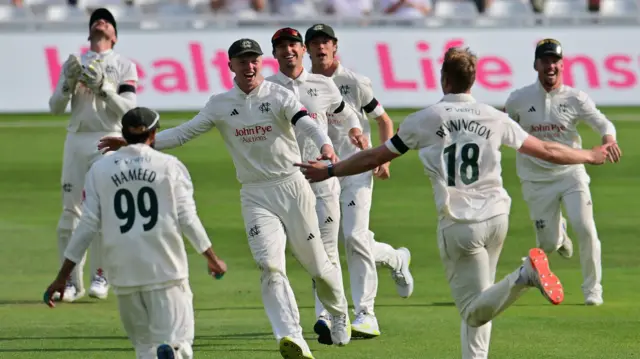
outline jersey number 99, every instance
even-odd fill
[[[467,143],[462,146],[460,152],[460,162],[458,167],[457,155],[456,157],[457,144],[455,143],[444,149],[443,154],[446,158],[447,166],[447,186],[456,186],[456,170],[459,170],[459,175],[461,180],[465,185],[469,185],[477,181],[479,177],[479,172],[478,161],[480,154],[478,145],[474,143]]]
[[[119,227],[122,234],[126,233],[132,229],[138,213],[144,218],[149,220],[142,226],[145,232],[153,229],[157,222],[158,218],[158,200],[155,191],[149,187],[142,187],[138,192],[135,200],[133,194],[127,189],[122,188],[117,191],[114,198],[114,207],[116,216],[121,220],[127,221]]]

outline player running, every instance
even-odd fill
[[[121,128],[120,118],[130,109],[136,106],[136,88],[138,77],[135,65],[129,60],[114,52],[113,48],[117,41],[117,26],[113,16],[107,9],[101,8],[92,12],[89,23],[90,50],[81,56],[70,55],[64,65],[55,91],[48,101],[51,113],[59,115],[64,113],[69,102],[71,102],[71,113],[64,149],[62,174],[61,178],[63,206],[63,210],[57,226],[58,246],[61,263],[64,259],[64,252],[81,215],[82,192],[86,174],[92,163],[101,158],[101,153],[96,149],[96,145],[101,137],[120,134]],[[101,241],[95,239],[91,246],[90,268],[92,280],[88,295],[95,298],[106,299],[109,289],[106,275],[104,271],[100,246]],[[65,301],[72,302],[84,296],[83,268],[86,255],[69,278],[63,297]]]
[[[438,244],[454,300],[462,318],[461,338],[463,359],[487,359],[491,328],[491,320],[512,304],[528,287],[537,287],[551,304],[560,304],[564,297],[563,288],[558,278],[550,271],[545,253],[539,249],[531,249],[522,266],[494,285],[498,259],[507,233],[511,199],[502,185],[500,146],[506,145],[526,154],[559,164],[603,164],[608,156],[608,144],[591,150],[574,149],[559,143],[541,141],[527,133],[504,113],[490,106],[476,102],[470,93],[476,74],[476,58],[468,49],[452,48],[445,55],[441,71],[441,84],[445,95],[440,102],[407,117],[395,135],[383,145],[356,154],[334,165],[316,162],[309,164],[298,164],[312,182],[321,181],[334,176],[347,176],[365,172],[401,156],[410,149],[418,150],[425,169],[432,182],[436,205],[439,213]]]
[[[159,114],[147,108],[135,108],[126,113],[122,119],[123,136],[129,144],[111,155],[97,160],[86,175],[84,205],[81,219],[64,254],[65,259],[57,277],[45,293],[45,302],[53,307],[52,295],[57,292],[64,294],[67,278],[95,238],[94,232],[101,231],[106,264],[114,292],[117,296],[121,320],[138,358],[189,359],[193,357],[194,323],[193,297],[188,280],[188,263],[182,233],[186,236],[196,250],[206,258],[210,273],[219,277],[226,272],[226,264],[215,255],[206,232],[196,212],[196,206],[193,196],[193,185],[186,167],[176,157],[156,151],[152,148],[159,125]]]
[[[601,245],[594,221],[592,200],[589,187],[590,179],[583,164],[560,165],[519,153],[516,158],[517,172],[521,180],[523,196],[529,205],[530,217],[536,229],[537,246],[547,253],[556,251],[563,257],[570,258],[573,253],[573,245],[567,234],[566,220],[563,218],[560,205],[564,204],[569,221],[580,242],[580,259],[583,277],[582,291],[587,305],[603,305],[601,278],[602,280]],[[586,93],[563,84],[563,51],[559,41],[545,38],[536,45],[534,68],[539,74],[535,83],[517,90],[510,94],[504,110],[530,134],[540,139],[558,142],[574,148],[581,148],[582,141],[576,127],[581,119],[601,135],[603,144],[612,144],[608,147],[611,160],[618,163],[622,153],[616,142],[616,128],[598,109]]]
[[[388,244],[375,241],[373,232],[369,230],[369,222],[372,199],[373,176],[383,179],[389,178],[389,163],[385,163],[371,171],[361,174],[340,179],[341,185],[342,222],[352,293],[356,316],[352,324],[354,337],[371,338],[381,335],[374,311],[374,303],[378,285],[377,264],[391,269],[391,274],[396,284],[398,294],[405,299],[413,293],[414,282],[409,267],[411,256],[407,248],[395,249]],[[382,144],[393,136],[393,123],[374,96],[370,80],[342,66],[335,57],[337,50],[337,40],[333,28],[324,24],[316,24],[307,30],[305,37],[305,44],[308,48],[312,64],[312,72],[331,77],[339,88],[347,104],[356,109],[365,135],[370,143],[370,126],[367,117],[374,118],[378,124],[380,139]],[[346,159],[360,150],[344,137],[335,145],[339,159]],[[331,325],[326,318],[320,318],[316,326]],[[334,121],[330,114],[329,122]]]
[[[277,31],[272,38],[273,54],[279,64],[280,71],[266,80],[280,84],[293,92],[309,112],[310,117],[317,121],[318,125],[326,132],[333,143],[339,143],[344,136],[354,146],[361,148],[368,148],[368,138],[363,136],[360,122],[354,110],[346,105],[338,88],[330,77],[308,73],[303,66],[303,58],[306,51],[301,33],[293,28],[284,28]],[[338,241],[340,222],[340,184],[337,177],[324,182],[310,184],[316,197],[316,212],[318,216],[322,241],[330,261],[339,268],[341,274]],[[321,325],[314,326],[314,330],[319,336],[318,341],[323,344],[331,345],[330,316],[315,293],[316,318]],[[299,131],[295,131],[303,161],[314,160],[321,154],[313,140]],[[328,115],[332,115],[332,121],[328,122]]]
[[[277,84],[264,80],[261,74],[263,53],[258,43],[250,39],[240,39],[229,47],[230,69],[235,75],[234,88],[224,93],[212,96],[204,108],[191,120],[179,126],[160,132],[156,139],[156,148],[164,149],[177,147],[216,127],[219,131],[233,159],[239,181],[242,185],[241,194],[242,212],[251,252],[262,272],[261,280],[263,303],[284,358],[314,358],[302,334],[298,307],[286,273],[285,250],[287,240],[294,255],[315,281],[318,296],[332,316],[331,340],[336,346],[349,344],[351,333],[347,304],[339,268],[330,261],[323,246],[316,211],[316,199],[311,187],[299,170],[291,165],[301,159],[294,129],[312,139],[320,150],[321,158],[335,162],[336,158],[329,138],[309,116],[307,111],[292,92]],[[105,137],[101,142],[100,148],[110,150],[122,145],[122,138]]]

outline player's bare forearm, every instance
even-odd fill
[[[67,258],[65,258],[65,260],[57,276],[56,280],[59,281],[65,280],[70,276],[76,265],[76,263],[71,260]]]
[[[375,119],[377,123],[379,131],[379,137],[381,142],[379,143],[384,143],[388,140],[393,136],[393,122],[386,112]]]
[[[348,176],[366,172],[375,168],[398,157],[398,155],[392,152],[383,144],[383,145],[374,148],[359,152],[350,157],[344,161],[340,161],[333,166],[333,174],[338,177]]]

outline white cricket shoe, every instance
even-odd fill
[[[80,291],[77,290],[76,286],[69,282],[68,282],[65,288],[63,298],[62,296],[62,301],[69,303],[73,302],[84,297],[85,293],[85,291],[84,290]]]
[[[392,271],[391,275],[396,284],[396,287],[398,295],[403,298],[407,298],[411,296],[413,292],[414,286],[414,281],[411,273],[409,268],[411,260],[411,253],[407,248],[401,247],[396,250],[400,259],[400,267],[398,270]]]
[[[329,315],[322,315],[318,317],[317,321],[314,326],[314,331],[318,336],[318,343],[326,345],[332,345],[333,343],[331,336],[331,319]]]
[[[363,311],[358,313],[352,324],[352,332],[353,337],[360,338],[368,339],[376,337],[380,335],[379,326],[375,315],[367,313]]]
[[[572,241],[569,237],[567,231],[567,223],[566,219],[562,216],[561,223],[563,240],[561,246],[557,249],[558,254],[567,259],[573,257],[573,245]]]
[[[340,315],[332,315],[331,326],[331,338],[334,345],[343,346],[349,343],[351,338],[352,328],[349,318],[347,314],[342,314]]]
[[[107,279],[103,276],[99,275],[95,275],[92,281],[89,291],[89,296],[93,298],[100,299],[106,299],[108,295],[109,285]]]
[[[287,336],[281,339],[279,343],[279,348],[282,358],[289,359],[314,359],[314,358],[306,342],[302,338],[296,339]]]
[[[559,279],[550,269],[547,256],[542,249],[535,248],[530,250],[521,269],[521,274],[526,284],[533,287],[537,287],[545,298],[552,304],[557,305],[561,303],[564,299],[564,291],[561,283]]]
[[[590,306],[599,306],[603,304],[603,299],[601,294],[597,293],[590,293],[586,295],[585,296],[585,305]]]
[[[167,344],[163,344],[159,346],[158,345],[156,352],[157,358],[160,359],[177,359],[178,357],[176,352],[173,347]]]

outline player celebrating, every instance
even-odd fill
[[[331,340],[335,345],[349,344],[351,328],[347,312],[347,304],[339,268],[331,263],[322,244],[317,215],[315,195],[302,173],[290,164],[300,160],[300,154],[293,126],[302,134],[313,139],[323,159],[335,162],[335,154],[329,138],[308,115],[307,111],[292,92],[277,84],[264,80],[261,74],[263,53],[258,43],[250,39],[240,39],[229,47],[230,69],[235,75],[234,88],[227,92],[213,96],[195,118],[177,127],[160,132],[156,139],[156,148],[161,149],[177,147],[215,127],[218,129],[234,161],[238,179],[242,186],[241,193],[242,211],[250,248],[253,256],[262,272],[261,280],[263,303],[284,358],[314,358],[302,335],[299,313],[295,298],[286,274],[285,261],[285,246],[288,242],[293,253],[315,281],[319,298],[332,316]],[[113,149],[122,144],[122,139],[105,137],[98,148]]]
[[[122,119],[122,133],[129,145],[95,162],[86,176],[84,206],[81,219],[64,254],[66,258],[56,279],[45,292],[45,301],[53,308],[52,295],[57,292],[65,293],[66,279],[83,256],[98,231],[103,231],[103,248],[110,281],[117,296],[122,323],[135,349],[137,358],[188,359],[193,358],[194,321],[193,298],[188,279],[188,264],[182,234],[186,236],[196,250],[206,258],[210,273],[219,277],[226,272],[226,264],[215,255],[206,232],[196,212],[192,183],[186,167],[174,156],[158,152],[152,148],[159,123],[159,114],[147,108],[135,108],[126,113]]]
[[[436,205],[439,213],[438,244],[454,300],[462,318],[461,338],[463,359],[487,358],[491,327],[491,320],[507,308],[529,287],[537,287],[552,304],[563,302],[564,294],[560,280],[550,271],[545,253],[539,249],[531,249],[522,266],[494,285],[497,263],[507,232],[511,200],[502,185],[500,146],[506,145],[526,154],[560,164],[605,163],[608,145],[588,150],[576,149],[554,142],[543,142],[528,134],[505,114],[492,107],[475,102],[470,93],[476,74],[476,57],[467,49],[451,48],[445,55],[441,71],[441,85],[445,95],[440,102],[407,117],[395,136],[379,147],[360,152],[334,165],[320,163],[298,164],[312,181],[319,181],[335,176],[347,176],[365,172],[399,157],[410,149],[419,150],[424,167],[432,182]]]
[[[381,179],[389,178],[389,163],[385,163],[369,172],[341,179],[342,222],[353,298],[356,314],[352,325],[354,337],[372,338],[380,335],[379,327],[374,311],[374,304],[378,283],[376,264],[390,268],[392,277],[396,283],[398,294],[407,299],[413,292],[413,280],[409,267],[411,255],[408,249],[404,248],[395,249],[388,244],[375,241],[369,227],[369,220],[372,198],[373,175]],[[370,127],[367,116],[374,118],[378,124],[381,143],[387,141],[393,134],[393,123],[373,94],[370,80],[343,67],[335,57],[337,50],[337,39],[332,28],[324,24],[317,24],[306,30],[305,43],[309,51],[312,64],[312,72],[330,77],[338,86],[346,102],[356,109],[366,136],[370,142]],[[344,159],[360,151],[344,135],[342,140],[335,144],[338,157]],[[322,319],[316,324],[321,327],[329,322]]]
[[[287,88],[296,94],[301,102],[309,112],[311,117],[317,121],[320,127],[329,134],[332,143],[339,143],[343,136],[348,136],[351,143],[360,148],[368,148],[368,140],[362,134],[360,122],[355,112],[351,107],[346,105],[338,88],[331,78],[325,76],[307,73],[303,66],[303,56],[306,51],[301,34],[297,30],[290,28],[284,28],[277,31],[272,38],[273,54],[279,64],[280,72],[266,79],[277,83]],[[338,241],[340,222],[340,185],[337,177],[321,183],[315,183],[311,185],[316,197],[316,210],[320,226],[320,233],[328,256],[331,262],[340,268]],[[318,341],[324,344],[332,344],[330,332],[330,317],[316,295],[316,316],[319,324],[313,328],[319,336]],[[313,140],[296,130],[302,161],[313,160],[319,156],[320,152]],[[328,121],[328,114],[333,115],[333,121]]]
[[[521,180],[523,195],[529,206],[530,216],[536,228],[537,245],[547,253],[556,251],[564,257],[569,258],[573,255],[573,245],[567,234],[566,221],[562,216],[560,204],[563,203],[570,223],[580,242],[580,256],[583,278],[582,288],[586,305],[599,305],[603,303],[601,281],[602,277],[601,246],[596,229],[589,185],[590,179],[583,164],[559,165],[519,153],[516,158],[517,172]],[[563,84],[563,51],[559,42],[553,39],[546,39],[539,42],[536,47],[534,67],[539,75],[535,83],[517,90],[510,94],[504,110],[529,133],[540,139],[558,142],[574,148],[581,148],[581,138],[577,130],[578,120],[583,120],[601,135],[603,144],[609,144],[610,157],[615,162],[619,161],[621,152],[616,142],[616,131],[614,126],[597,108],[587,94]]]
[[[67,128],[68,132],[65,142],[62,173],[63,211],[59,220],[57,231],[60,260],[64,260],[63,254],[81,215],[82,191],[86,173],[93,162],[101,157],[101,153],[95,147],[102,136],[120,134],[120,119],[130,109],[136,106],[136,86],[138,79],[136,68],[132,62],[112,50],[117,40],[117,30],[115,18],[108,10],[101,8],[94,11],[90,17],[89,30],[90,50],[79,58],[72,54],[64,64],[56,89],[49,101],[50,110],[54,114],[62,114],[71,101],[71,117]],[[101,261],[100,240],[92,241],[90,266],[92,278],[89,294],[91,297],[103,299],[108,296],[108,284]],[[63,299],[72,302],[84,296],[83,272],[84,256],[68,280]]]

